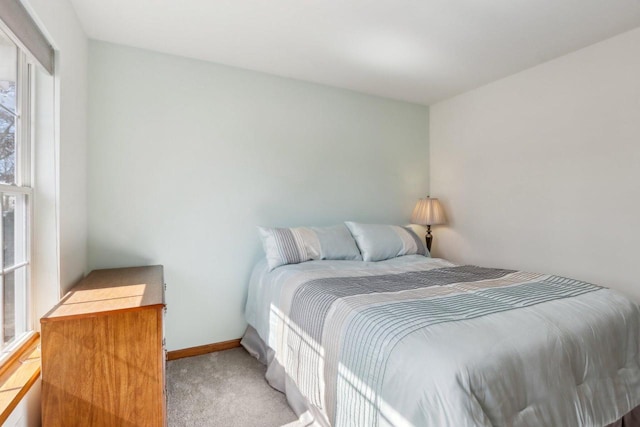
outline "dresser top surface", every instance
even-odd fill
[[[42,322],[70,317],[88,316],[107,312],[133,310],[150,306],[164,306],[164,289],[163,266],[151,266],[95,270],[90,273],[68,292],[54,308],[41,318]]]

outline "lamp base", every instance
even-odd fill
[[[433,238],[431,231],[430,225],[427,225],[427,232],[425,237],[427,250],[428,250],[430,253],[431,249]]]

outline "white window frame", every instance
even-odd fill
[[[31,258],[33,219],[33,190],[32,186],[33,178],[33,124],[32,120],[34,101],[34,63],[17,42],[5,31],[4,34],[17,46],[16,105],[16,119],[15,132],[16,149],[15,172],[15,185],[11,185],[0,183],[0,206],[3,195],[15,195],[19,197],[24,197],[24,249],[24,261],[16,263],[8,268],[4,268],[4,249],[0,248],[0,366],[34,334],[34,323],[32,317],[31,278]],[[10,343],[4,346],[4,276],[24,267],[25,281],[25,288],[18,293],[18,281],[13,282],[16,288],[14,305],[20,297],[20,304],[15,304],[16,332],[20,325],[25,330]],[[3,226],[0,222],[0,247],[4,243]],[[3,215],[0,211],[0,221]]]

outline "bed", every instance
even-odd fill
[[[612,290],[568,278],[517,271],[455,265],[445,260],[417,255],[409,255],[378,262],[320,260],[281,266],[270,271],[265,260],[258,264],[252,274],[246,308],[247,330],[241,345],[268,366],[266,376],[270,385],[286,394],[292,409],[309,424],[343,426],[577,426],[631,425],[640,403],[640,307]]]

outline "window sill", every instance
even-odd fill
[[[28,339],[0,369],[0,426],[4,423],[9,416],[39,377],[41,368],[40,353],[40,336],[36,332],[32,337]]]

